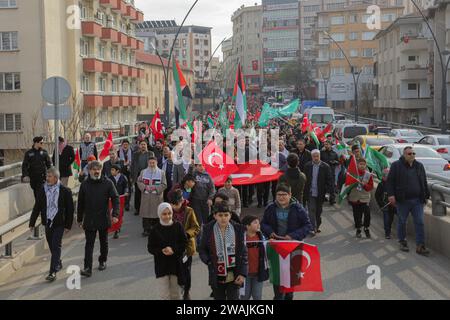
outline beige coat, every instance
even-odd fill
[[[161,184],[156,187],[156,193],[144,193],[146,186],[143,181],[143,174],[146,169],[142,170],[138,178],[137,185],[141,192],[141,202],[139,215],[143,218],[158,218],[157,211],[158,207],[163,201],[163,192],[167,187],[167,183],[165,175],[165,172],[158,168],[154,169],[160,171],[161,175]]]

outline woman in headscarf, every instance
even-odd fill
[[[169,203],[164,202],[159,205],[157,210],[159,221],[151,230],[148,240],[148,252],[154,256],[155,274],[159,284],[159,289],[162,300],[180,300],[180,288],[184,283],[182,268],[182,260],[187,244],[187,238],[183,226],[178,222],[174,222],[172,208]]]

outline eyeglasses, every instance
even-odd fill
[[[407,155],[411,156],[412,155],[416,155],[416,153],[414,152],[410,152],[412,153],[407,153]]]

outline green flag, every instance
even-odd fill
[[[367,146],[365,154],[365,158],[367,163],[367,166],[377,175],[378,179],[382,179],[384,169],[389,167],[389,163],[386,157],[382,154],[371,147]]]
[[[276,109],[272,108],[268,103],[264,103],[263,107],[259,120],[259,125],[260,127],[264,127],[267,126],[269,121],[274,118],[278,117],[278,113]]]
[[[280,117],[288,117],[290,116],[298,110],[299,104],[299,99],[296,99],[289,104],[285,106],[280,109],[278,109],[278,113]]]
[[[221,127],[223,132],[225,132],[229,127],[228,113],[228,109],[225,103],[222,106],[218,119],[218,121]]]

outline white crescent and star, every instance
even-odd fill
[[[160,127],[159,128],[158,123],[159,121],[159,125],[162,127],[161,120],[160,119],[156,119],[155,122],[155,127],[158,131]]]
[[[303,256],[306,258],[308,263],[305,270],[309,268],[311,264],[311,258],[307,251],[302,250],[300,251],[296,250],[292,256],[291,254],[291,259],[298,255]],[[298,278],[303,278],[305,273],[304,272],[300,272],[296,274]]]
[[[253,174],[243,173],[241,174],[231,174],[231,176],[233,179],[244,178],[249,178],[249,179],[253,177]]]
[[[217,167],[221,169],[223,169],[224,168],[223,163],[223,159],[222,155],[216,152],[212,152],[208,157],[207,163],[212,167]],[[220,164],[219,166],[214,166],[212,162],[212,159],[215,157],[219,157],[221,159]]]

